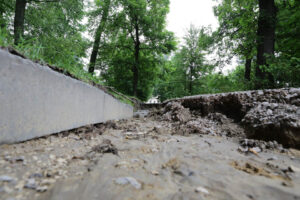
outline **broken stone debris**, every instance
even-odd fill
[[[225,93],[210,95],[203,95],[188,97],[172,100],[165,102],[164,118],[167,120],[183,121],[184,122],[189,121],[186,112],[190,110],[202,117],[211,115],[213,113],[221,113],[227,117],[234,120],[236,124],[241,122],[248,138],[258,139],[268,141],[274,141],[274,140],[287,147],[291,147],[300,149],[300,88],[291,88],[289,89],[277,89],[271,90],[249,91],[243,92]],[[210,116],[214,121],[218,120],[222,122],[222,119],[217,119],[217,114],[213,118]],[[184,112],[176,112],[179,110]]]
[[[14,181],[14,178],[11,177],[6,175],[2,175],[1,177],[0,175],[0,181],[5,182],[10,182]]]
[[[284,145],[294,147],[300,148],[300,107],[292,105],[273,103],[264,102],[260,103],[249,111],[245,116],[242,121],[243,125],[247,128],[245,128],[248,137],[259,139],[270,140],[275,140]]]
[[[104,139],[101,144],[97,145],[93,147],[92,148],[92,152],[103,153],[111,153],[117,155],[118,155],[118,151],[116,147],[112,144],[110,140],[106,139]]]

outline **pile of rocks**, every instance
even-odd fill
[[[201,95],[170,100],[164,103],[165,105],[165,117],[169,119],[176,119],[186,121],[189,110],[199,113],[203,117],[211,116],[211,113],[220,113],[240,124],[244,127],[247,137],[269,141],[275,140],[287,147],[291,147],[300,149],[300,88],[291,88],[289,89],[284,89],[264,90],[240,92],[216,94],[212,95]],[[206,128],[200,123],[202,130]],[[216,119],[209,118],[216,121]]]

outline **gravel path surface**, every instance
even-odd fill
[[[245,139],[245,135],[242,128],[231,120],[220,114],[211,115],[204,118],[194,115],[189,116],[188,120],[183,117],[181,122],[168,117],[154,113],[145,118],[141,117],[124,121],[112,122],[84,127],[74,130],[17,144],[0,146],[0,200],[51,199],[75,200],[84,199],[227,199],[247,200],[256,199],[300,199],[300,151],[292,149],[286,149],[274,142],[266,142]]]

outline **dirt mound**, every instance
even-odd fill
[[[180,103],[176,102],[170,102],[164,107],[163,112],[163,119],[170,121],[172,121],[187,122],[189,119],[190,121],[191,116],[189,110],[189,109],[183,107]]]

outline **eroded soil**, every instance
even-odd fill
[[[286,149],[277,143],[245,139],[244,130],[239,124],[219,113],[214,113],[204,117],[183,111],[174,112],[174,107],[171,113],[158,111],[150,113],[147,118],[142,117],[85,127],[71,131],[66,132],[17,144],[0,146],[0,200],[19,199],[57,199],[61,200],[98,199],[234,199],[240,200],[259,199],[300,199],[300,151],[292,149]]]

